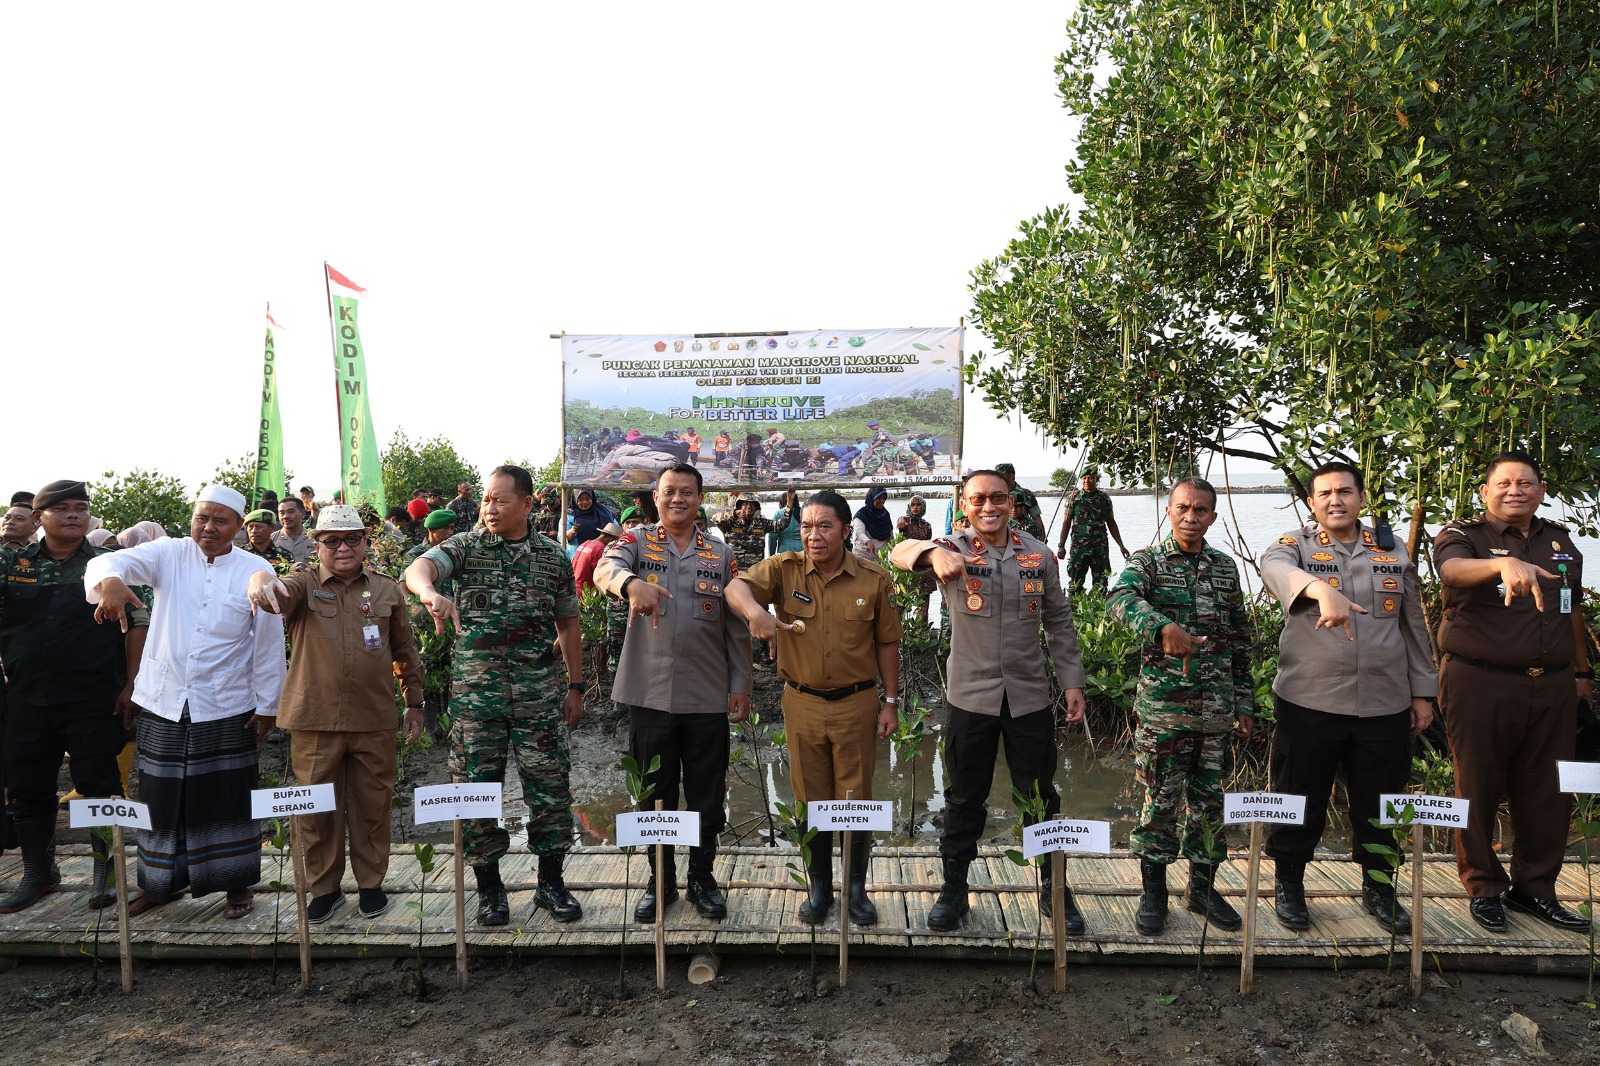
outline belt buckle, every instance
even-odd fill
[[[1526,670],[1528,677],[1537,678],[1541,676],[1545,673],[1545,668],[1541,667],[1533,667]]]

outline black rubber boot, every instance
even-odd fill
[[[825,922],[834,900],[832,864],[832,834],[818,831],[809,844],[811,862],[807,869],[809,889],[808,897],[799,907],[799,920],[809,924]]]
[[[701,917],[719,921],[727,916],[726,896],[713,878],[713,863],[716,852],[715,847],[692,847],[690,851],[686,895]]]
[[[961,919],[971,910],[968,895],[968,862],[945,859],[943,863],[943,882],[938,900],[930,909],[927,918],[928,928],[935,931],[946,932],[956,929]]]
[[[473,869],[479,896],[479,906],[476,917],[476,924],[487,927],[509,925],[509,900],[496,862],[484,865],[475,865]]]
[[[117,897],[111,885],[111,874],[112,866],[110,858],[96,854],[93,858],[91,879],[90,894],[86,904],[90,909],[102,909],[114,905]],[[97,841],[91,846],[95,848],[110,847]]]
[[[868,926],[878,924],[878,914],[875,906],[865,892],[870,853],[871,835],[865,832],[848,833],[850,842],[851,872],[847,907],[850,921],[857,925]]]
[[[634,919],[639,922],[649,924],[655,922],[658,911],[658,901],[656,890],[654,848],[650,848],[648,852],[649,856],[650,874],[645,890],[634,909]],[[680,897],[676,882],[675,856],[672,847],[664,847],[663,852],[663,889],[665,898],[664,905],[669,906]]]
[[[553,919],[560,923],[575,922],[583,916],[581,906],[565,885],[563,876],[564,854],[552,854],[538,856],[538,883],[534,896],[534,907],[535,913],[541,906],[550,911]]]
[[[53,811],[49,815],[16,819],[17,832],[23,859],[23,878],[15,890],[0,901],[0,913],[15,913],[30,907],[44,895],[54,891],[61,882],[60,869],[54,861],[52,847],[56,818]]]
[[[1076,904],[1070,887],[1063,886],[1064,929],[1070,935],[1079,935],[1085,931],[1085,923],[1081,912]],[[1040,874],[1039,911],[1046,918],[1053,918],[1053,876],[1051,863],[1047,862],[1039,867]]]
[[[1309,928],[1310,922],[1309,913],[1304,894],[1304,864],[1280,861],[1275,864],[1275,912],[1280,924],[1289,929],[1302,930]]]
[[[1186,904],[1187,909],[1194,913],[1203,915],[1210,923],[1225,931],[1236,931],[1242,927],[1242,918],[1232,906],[1215,890],[1214,884],[1217,868],[1215,864],[1191,862],[1191,873],[1188,898]]]
[[[1163,931],[1168,912],[1167,865],[1141,858],[1142,893],[1135,916],[1135,928],[1141,935],[1155,936]]]

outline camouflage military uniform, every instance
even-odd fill
[[[773,522],[760,514],[753,514],[747,522],[735,514],[719,514],[717,524],[733,552],[741,570],[747,570],[763,559],[765,555],[766,536],[773,530]]]
[[[281,576],[289,573],[296,567],[293,559],[276,546],[270,544],[266,549],[258,551],[247,543],[243,547],[244,551],[262,558],[272,565],[275,572]]]
[[[538,533],[546,537],[559,542],[561,513],[559,509],[553,510],[541,508],[533,513],[531,520],[533,529]]]
[[[1237,567],[1232,558],[1205,545],[1197,558],[1186,555],[1170,535],[1158,546],[1135,551],[1110,593],[1109,612],[1143,638],[1142,664],[1136,699],[1136,772],[1146,792],[1139,822],[1130,839],[1130,850],[1153,863],[1168,864],[1180,856],[1198,863],[1219,864],[1226,856],[1222,817],[1221,765],[1224,745],[1238,715],[1253,715],[1255,710],[1248,644],[1248,628]],[[1164,653],[1159,631],[1174,622],[1194,637],[1207,637],[1190,658],[1186,675],[1182,660]],[[1213,833],[1212,847],[1205,848],[1205,829]]]
[[[457,534],[422,555],[436,566],[437,580],[454,579],[461,624],[454,650],[450,770],[456,781],[503,781],[509,746],[521,776],[531,850],[540,855],[564,855],[571,847],[572,828],[569,748],[561,711],[567,680],[557,650],[555,621],[580,614],[572,568],[564,552],[537,534],[511,543],[486,530]],[[465,855],[474,867],[495,863],[509,848],[509,834],[494,819],[469,820],[464,827]]]
[[[1046,539],[1047,533],[1043,523],[1039,501],[1032,491],[1019,485],[1014,485],[1010,492],[1018,519],[1014,519],[1015,524],[1029,534],[1042,541]]]
[[[888,444],[869,450],[863,458],[863,475],[891,474],[916,468],[916,458],[914,454],[898,445]]]
[[[1097,489],[1093,491],[1075,490],[1067,500],[1063,536],[1070,530],[1071,548],[1067,562],[1069,587],[1074,591],[1080,590],[1092,570],[1095,586],[1104,594],[1110,574],[1108,523],[1112,518],[1113,508],[1110,496]]]

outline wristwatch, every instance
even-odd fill
[[[585,694],[587,686],[585,682],[570,682],[567,687],[571,691],[575,691],[581,694]]]
[[[1591,669],[1584,669],[1586,670],[1574,671],[1575,679],[1594,679],[1594,671]]]
[[[624,581],[619,589],[619,593],[622,598],[626,599],[628,586],[637,579],[637,575],[629,575]]]
[[[900,703],[899,697],[885,695],[882,697],[881,702],[898,707]]]

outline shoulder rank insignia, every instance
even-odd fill
[[[1376,546],[1376,541],[1371,531],[1364,527],[1361,528],[1363,546],[1371,547]]]
[[[1319,545],[1326,546],[1330,545],[1332,541],[1330,534],[1325,531],[1319,531],[1315,540]]]
[[[1278,538],[1277,543],[1289,546],[1297,544],[1294,538],[1288,535],[1283,535]]]

